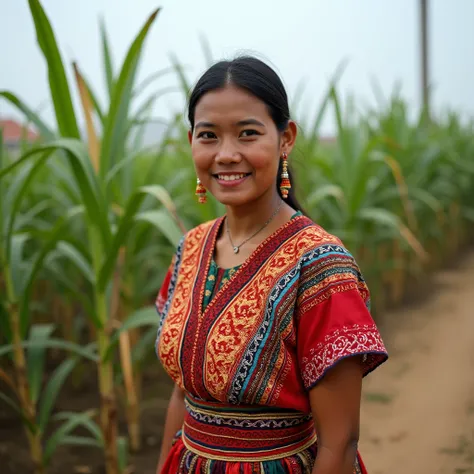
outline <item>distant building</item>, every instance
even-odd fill
[[[16,155],[20,153],[23,144],[31,144],[39,139],[39,134],[30,127],[28,127],[14,120],[10,119],[4,120],[0,119],[0,129],[2,133],[4,146],[9,153]]]

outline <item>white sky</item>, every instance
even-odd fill
[[[210,43],[214,58],[219,59],[243,51],[253,51],[270,61],[282,76],[291,97],[300,79],[307,79],[305,107],[313,111],[325,89],[328,79],[342,59],[349,58],[350,62],[341,83],[341,90],[354,92],[362,106],[364,99],[373,100],[371,78],[376,77],[386,95],[392,91],[396,82],[401,81],[404,96],[417,108],[420,98],[418,0],[161,0],[41,0],[52,23],[65,61],[76,60],[102,98],[104,93],[98,21],[103,14],[108,29],[116,65],[121,61],[134,36],[154,8],[160,5],[163,9],[148,38],[140,71],[141,78],[170,65],[169,54],[173,53],[189,67],[188,76],[194,83],[204,68],[204,58],[198,36],[203,33]],[[437,106],[445,106],[474,115],[474,0],[431,0],[430,22],[431,78],[435,88],[434,101]],[[45,65],[37,44],[27,0],[0,0],[0,88],[14,91],[31,106],[36,107],[49,98]],[[159,100],[155,112],[155,116],[169,116],[170,110],[183,110],[184,102],[179,94]],[[20,116],[0,99],[0,116]],[[52,112],[51,107],[43,113],[46,119],[52,122]],[[170,78],[161,82],[161,86],[177,82]],[[328,120],[324,129],[333,129]]]

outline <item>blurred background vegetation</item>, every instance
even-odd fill
[[[150,123],[153,104],[165,91],[151,92],[164,74],[172,73],[185,95],[192,85],[179,61],[139,83],[136,79],[144,42],[160,11],[152,13],[134,39],[121,65],[114,64],[106,30],[102,25],[103,73],[108,89],[108,102],[100,103],[80,64],[64,64],[53,29],[39,0],[29,0],[39,45],[46,61],[56,124],[52,127],[13,91],[0,91],[0,100],[11,103],[23,113],[22,138],[15,146],[0,141],[0,400],[23,423],[35,474],[46,473],[60,445],[86,446],[102,453],[107,474],[127,471],[129,453],[143,449],[140,414],[143,403],[143,376],[153,357],[157,318],[152,304],[181,233],[224,212],[221,206],[210,198],[207,205],[199,205],[194,195],[195,177],[187,139],[187,124],[180,114],[164,124],[160,145],[147,147],[144,128]],[[299,198],[312,219],[341,238],[357,259],[371,288],[374,317],[379,319],[386,308],[396,306],[423,288],[429,274],[452,260],[474,237],[474,123],[461,119],[455,112],[430,117],[425,108],[413,119],[403,98],[396,90],[390,98],[378,93],[376,108],[358,108],[356,99],[342,101],[337,84],[344,71],[343,63],[335,73],[317,110],[304,110],[304,89],[295,92],[292,110],[300,126],[296,150],[291,158],[296,175]],[[56,405],[65,390],[81,390],[92,372],[97,375],[97,404],[84,411],[58,411]],[[328,112],[335,115],[337,133],[333,139],[320,139],[320,125]],[[74,108],[71,92],[79,91],[81,108]],[[73,67],[75,81],[68,81],[64,69]],[[202,49],[208,63],[213,62],[208,49]]]

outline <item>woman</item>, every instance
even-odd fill
[[[362,377],[387,359],[386,350],[368,310],[369,292],[355,261],[339,240],[306,217],[295,198],[287,161],[295,142],[298,127],[290,119],[287,95],[280,79],[269,66],[251,56],[216,63],[200,78],[189,100],[189,140],[198,181],[197,194],[204,203],[207,191],[226,206],[226,215],[192,229],[181,240],[156,301],[160,319],[156,352],[175,385],[168,410],[158,471],[164,474],[252,474],[256,473],[345,474],[366,472],[357,450]]]

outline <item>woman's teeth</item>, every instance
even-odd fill
[[[238,180],[243,178],[247,175],[245,174],[238,174],[234,175],[218,175],[218,179],[221,180],[225,180],[227,181]]]

